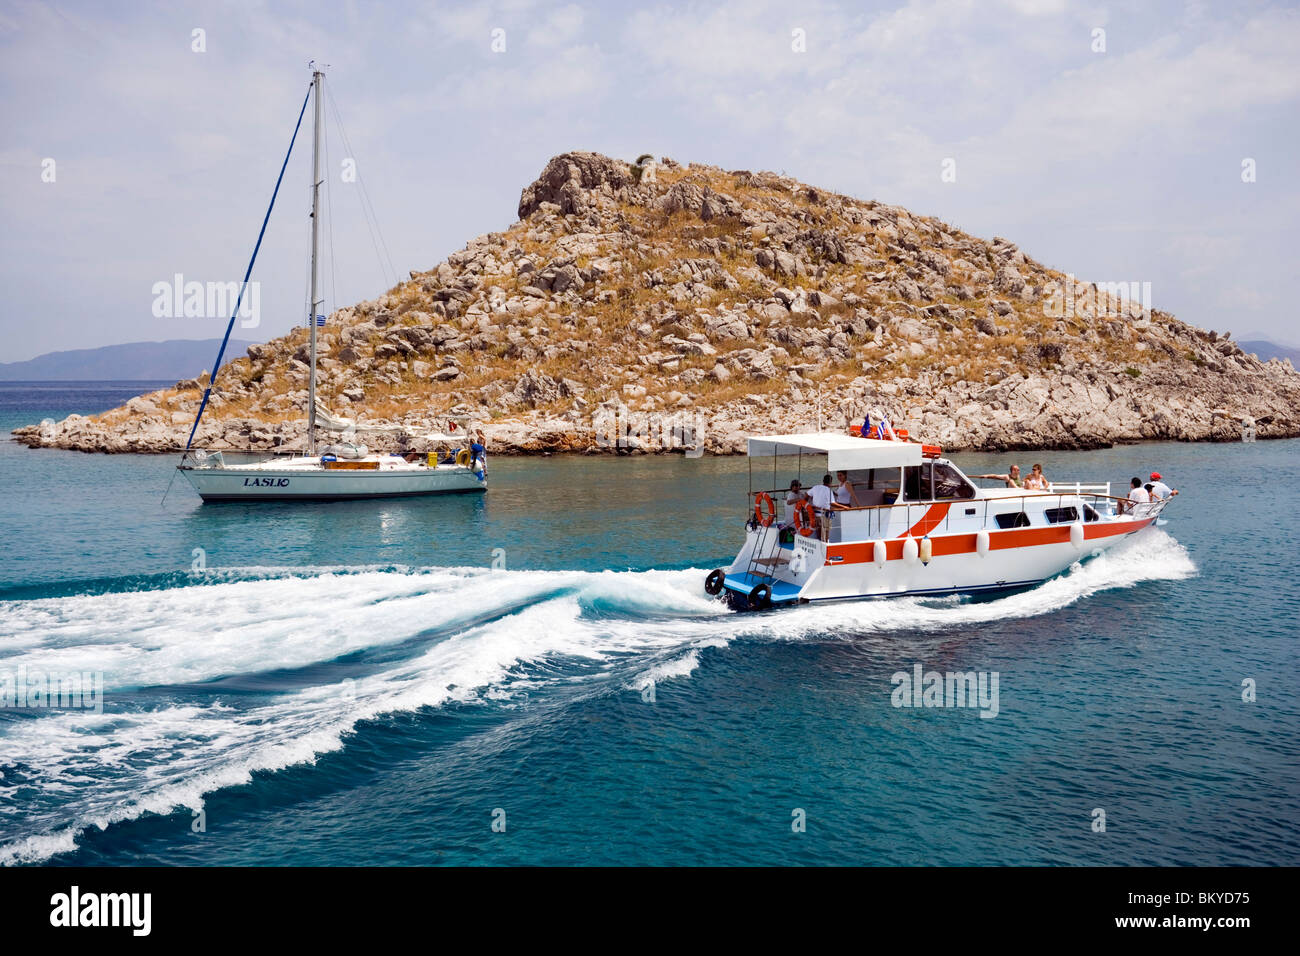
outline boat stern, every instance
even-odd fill
[[[775,527],[759,525],[748,530],[745,544],[730,567],[712,572],[706,582],[706,591],[724,597],[732,608],[742,610],[753,610],[798,603],[826,561],[826,544],[812,536],[802,535]]]

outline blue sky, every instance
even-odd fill
[[[0,0],[0,332],[0,361],[127,341],[218,336],[223,319],[154,317],[152,286],[181,272],[187,280],[226,281],[241,277],[315,60],[323,63],[396,270],[427,269],[477,235],[512,223],[520,191],[555,153],[586,148],[629,159],[644,152],[735,168],[777,170],[822,187],[909,207],[984,237],[1005,236],[1041,262],[1095,281],[1150,281],[1154,305],[1204,327],[1299,342],[1291,284],[1300,272],[1300,11],[1288,3],[1095,3],[1054,0],[938,0],[848,4],[816,2],[600,3],[28,3]],[[261,325],[235,334],[265,340],[301,321],[305,303],[309,138],[296,152],[254,278],[261,281]],[[375,296],[387,287],[353,184],[339,179],[345,149],[329,136],[334,262],[323,271],[328,308]],[[941,179],[946,159],[955,160],[956,182]],[[55,160],[55,181],[42,182],[45,159]],[[1255,182],[1242,182],[1245,160],[1254,160]],[[494,30],[504,30],[505,52],[493,51]]]

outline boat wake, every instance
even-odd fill
[[[102,709],[0,707],[0,864],[35,862],[75,850],[79,833],[148,815],[201,809],[206,794],[251,782],[253,775],[307,763],[343,747],[360,722],[442,706],[515,707],[574,688],[585,694],[618,693],[688,676],[701,664],[701,651],[743,641],[825,640],[897,633],[947,634],[985,622],[1048,614],[1101,591],[1196,573],[1184,548],[1163,531],[1152,531],[1089,560],[1035,589],[992,600],[909,599],[803,607],[758,614],[735,614],[703,593],[704,570],[623,572],[493,571],[471,568],[258,570],[165,589],[0,602],[0,694],[38,676],[102,674]]]

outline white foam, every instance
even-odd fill
[[[801,640],[833,634],[882,634],[907,630],[942,632],[986,621],[1047,614],[1105,589],[1194,575],[1195,567],[1180,545],[1161,530],[1118,546],[1034,590],[986,602],[910,599],[793,608],[762,614],[732,614],[703,593],[704,570],[593,573],[456,569],[285,572],[159,591],[0,603],[1,669],[103,670],[107,684],[105,714],[53,711],[0,725],[0,765],[21,768],[25,781],[0,776],[0,864],[42,860],[74,849],[76,833],[149,814],[201,808],[205,793],[249,782],[253,773],[302,764],[341,747],[360,720],[454,702],[508,701],[518,692],[534,693],[560,682],[584,682],[594,689],[640,690],[652,682],[688,678],[700,667],[700,649],[726,646],[735,640]],[[198,702],[145,704],[127,688],[184,684],[328,661],[354,651],[394,645],[435,629],[442,635],[348,681],[329,670],[328,682],[241,702],[201,697]]]
[[[699,666],[699,648],[694,648],[684,654],[656,664],[639,673],[632,681],[625,685],[628,689],[641,691],[650,686],[673,679],[690,676]],[[710,646],[721,646],[724,642],[711,642]]]
[[[906,631],[943,632],[981,623],[1046,615],[1105,590],[1132,587],[1151,580],[1181,580],[1194,575],[1197,569],[1184,548],[1164,531],[1153,529],[1072,566],[1067,572],[1036,587],[999,598],[974,602],[951,596],[941,598],[911,597],[805,606],[787,612],[731,617],[732,636],[744,635],[772,639],[800,639],[829,633],[867,634]]]
[[[0,635],[14,635],[25,648],[0,660],[0,667],[66,673],[103,672],[106,689],[194,683],[222,676],[275,668],[300,667],[365,648],[402,641],[433,626],[453,626],[497,605],[502,582],[481,571],[438,569],[420,574],[377,572],[283,577],[153,591],[0,603]],[[536,577],[514,582],[514,600],[527,601],[558,584]]]

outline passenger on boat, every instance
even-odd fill
[[[801,482],[797,479],[791,481],[785,500],[784,526],[791,526],[794,522],[794,511],[798,502],[805,500],[809,497],[802,489]]]
[[[809,490],[808,495],[815,510],[819,512],[831,510],[834,496],[830,486],[832,476],[826,473],[820,483],[814,486]]]
[[[1157,472],[1152,472],[1150,476],[1151,483],[1148,487],[1150,488],[1153,499],[1159,500],[1163,500],[1179,494],[1177,490],[1172,488],[1162,481],[1162,476]]]
[[[835,498],[832,508],[843,509],[857,506],[858,502],[852,482],[848,479],[846,471],[841,470],[836,473],[838,483],[835,492]]]
[[[1041,464],[1035,463],[1032,467],[1031,475],[1025,479],[1024,486],[1025,490],[1037,490],[1046,491],[1050,490],[1050,486],[1043,472]]]
[[[1000,480],[1004,482],[1006,487],[1024,488],[1024,483],[1020,475],[1020,470],[1019,465],[1011,465],[1007,474],[983,474],[971,476],[976,478],[983,479]]]
[[[1132,513],[1138,504],[1144,504],[1150,502],[1151,498],[1150,494],[1143,486],[1140,478],[1135,477],[1131,479],[1131,488],[1128,498],[1126,509],[1120,509]]]
[[[833,503],[833,493],[830,486],[831,474],[826,474],[819,484],[810,489],[809,496],[814,509],[814,513],[818,516],[821,529],[821,538],[826,541],[829,530],[829,513],[832,509]]]

